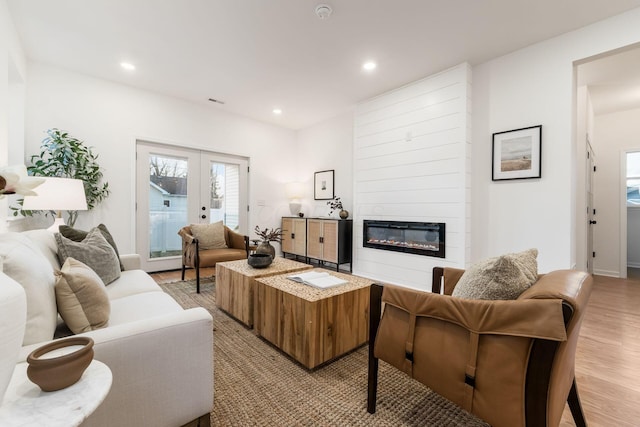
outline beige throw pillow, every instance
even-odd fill
[[[100,230],[97,227],[90,230],[85,239],[80,242],[75,242],[63,236],[59,233],[54,233],[58,247],[58,256],[62,265],[68,257],[72,257],[85,264],[96,272],[105,284],[108,284],[119,278],[121,273],[119,261],[114,249],[107,241]]]
[[[69,257],[65,262],[60,271],[56,271],[56,278],[55,291],[58,311],[68,327],[75,334],[89,331],[107,326],[110,314],[110,304],[103,281],[92,269],[81,262]]]
[[[537,279],[537,249],[530,249],[524,252],[508,254],[499,257],[491,258],[471,266],[461,277],[451,295],[459,298],[489,300],[506,300],[517,299],[519,295],[535,283]]]
[[[220,249],[227,248],[224,232],[224,225],[222,221],[210,224],[191,224],[191,230],[193,235],[198,241],[200,249]]]

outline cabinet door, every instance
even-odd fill
[[[293,223],[294,219],[290,218],[282,218],[282,224],[281,228],[283,233],[281,245],[282,245],[282,251],[285,253],[294,253],[294,239],[293,241],[294,232]]]
[[[307,222],[307,256],[311,258],[318,259],[322,259],[323,254],[322,233],[323,220],[309,219]]]
[[[306,219],[293,219],[293,244],[292,253],[297,255],[306,256]]]
[[[322,259],[329,262],[336,263],[338,262],[338,221],[323,221],[323,225],[322,234],[323,238]]]

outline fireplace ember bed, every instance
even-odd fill
[[[363,241],[364,247],[422,255],[443,258],[445,257],[445,223],[409,222],[391,221],[364,220]]]

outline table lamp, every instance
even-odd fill
[[[44,182],[38,188],[38,196],[25,196],[23,206],[23,210],[39,210],[58,211],[53,225],[47,229],[52,232],[57,232],[60,225],[65,224],[62,214],[63,210],[67,211],[88,210],[87,205],[83,181],[78,179],[51,177],[46,177]]]
[[[303,187],[301,183],[297,182],[292,182],[286,184],[285,190],[287,197],[290,201],[289,205],[291,214],[296,217],[300,211],[301,207],[301,199],[303,195]]]

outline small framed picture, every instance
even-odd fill
[[[541,133],[542,125],[495,133],[493,134],[492,157],[492,181],[537,178],[541,178]]]
[[[315,172],[314,177],[314,200],[330,200],[334,198],[334,170],[328,170],[324,171]]]

